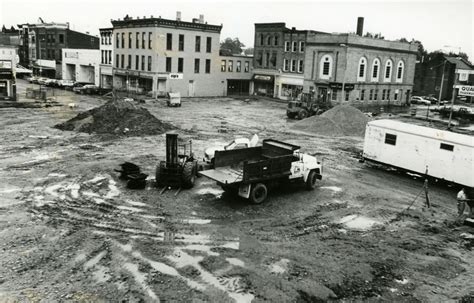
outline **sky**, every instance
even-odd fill
[[[470,59],[474,62],[473,21],[474,9],[473,0],[413,0],[272,0],[196,0],[192,1],[188,0],[127,0],[0,0],[0,25],[10,26],[25,23],[36,23],[39,16],[46,22],[69,22],[72,29],[97,35],[100,27],[111,27],[110,19],[122,18],[127,14],[132,17],[157,16],[168,19],[175,19],[177,11],[181,11],[182,21],[190,21],[202,14],[209,24],[223,25],[221,39],[238,37],[247,47],[253,47],[254,23],[271,22],[285,22],[287,27],[295,27],[301,30],[312,30],[343,33],[356,31],[357,17],[364,17],[364,32],[381,33],[386,39],[391,40],[402,38],[419,40],[428,51],[440,50],[467,53]]]

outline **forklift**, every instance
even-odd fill
[[[332,107],[331,103],[320,98],[315,97],[313,93],[302,93],[300,99],[301,100],[293,100],[289,101],[287,108],[287,117],[291,119],[298,119],[300,120],[313,115],[319,115],[328,110]]]
[[[166,160],[159,163],[156,168],[156,186],[165,186],[163,191],[170,187],[187,189],[193,187],[197,174],[198,162],[194,157],[192,150],[192,142],[190,139],[189,143],[178,145],[178,134],[172,133],[166,133]]]

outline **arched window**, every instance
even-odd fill
[[[260,45],[262,45],[263,47],[264,43],[264,35],[262,34],[260,34]]]
[[[374,59],[372,66],[372,75],[371,80],[374,81],[378,81],[379,79],[379,77],[380,61],[378,58]]]
[[[402,82],[403,80],[404,67],[404,63],[403,61],[399,61],[397,67],[396,82]]]
[[[271,43],[272,41],[271,42],[272,38],[273,37],[269,36],[267,38],[267,45],[269,46],[273,44]]]
[[[279,39],[278,35],[275,35],[274,40],[274,45],[277,46],[279,45],[278,37]]]
[[[384,79],[385,82],[390,82],[391,80],[392,72],[392,68],[393,64],[391,60],[389,59],[388,59],[385,64],[385,68]]]
[[[332,75],[332,64],[333,60],[331,56],[329,55],[325,55],[321,58],[320,65],[320,78],[323,79],[329,79]]]
[[[367,61],[365,57],[361,57],[359,61],[359,65],[357,77],[357,81],[365,81],[366,79],[366,78]]]

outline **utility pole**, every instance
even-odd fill
[[[342,103],[346,100],[345,83],[345,78],[347,66],[347,54],[348,46],[345,44],[340,44],[340,46],[345,48],[345,57],[344,61],[345,65],[343,72],[344,70],[342,81],[342,93],[341,100],[340,104],[342,105]]]

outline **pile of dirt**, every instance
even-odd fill
[[[318,116],[313,116],[297,122],[292,127],[292,129],[311,133],[329,136],[363,136],[364,134],[366,125],[369,119],[364,113],[354,107],[347,105],[338,105]]]
[[[174,128],[172,125],[163,122],[159,120],[146,109],[135,105],[132,102],[120,100],[112,100],[99,107],[80,113],[75,117],[65,122],[53,126],[61,130],[84,132],[89,133],[126,135],[132,136],[161,134]]]

